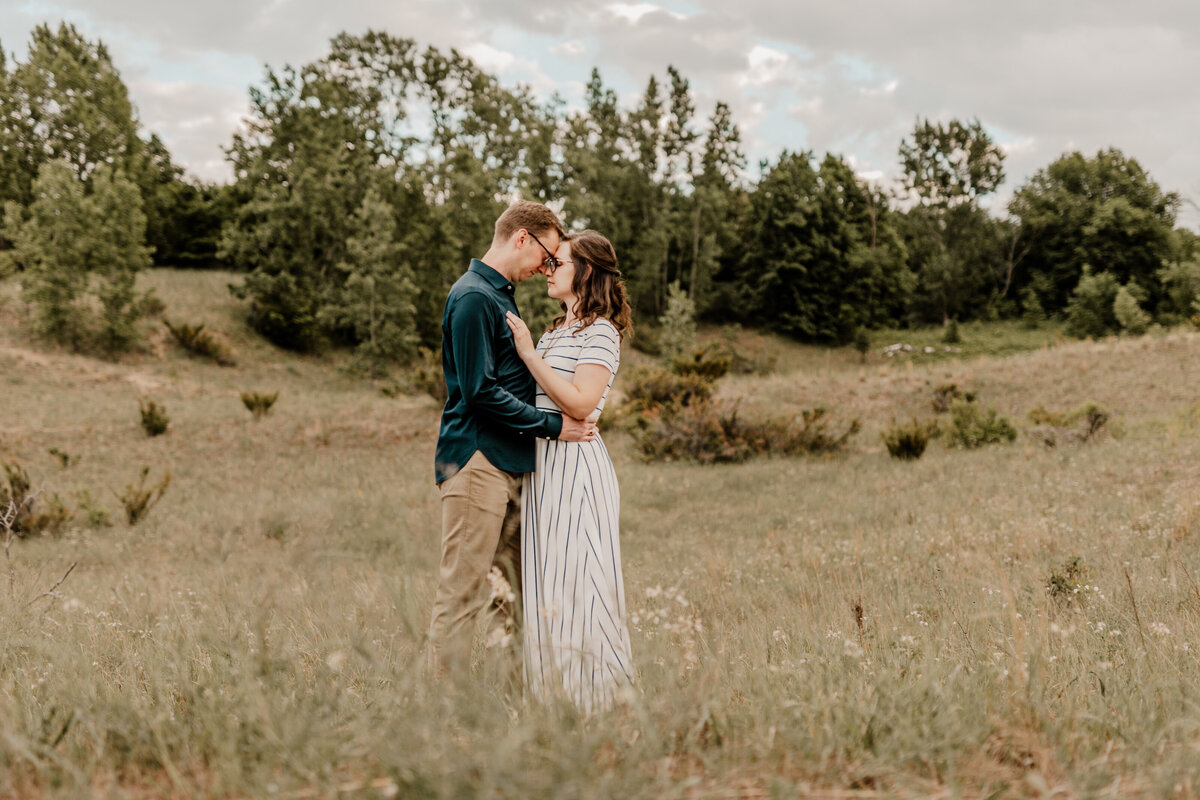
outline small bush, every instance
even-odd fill
[[[1018,433],[1008,419],[998,415],[994,409],[981,410],[973,401],[962,399],[953,402],[950,408],[952,426],[950,432],[951,441],[958,447],[970,449],[981,447],[985,445],[1009,442],[1014,441]]]
[[[70,454],[56,447],[48,448],[48,453],[56,458],[64,470],[79,462],[79,457]]]
[[[958,344],[962,342],[958,324],[956,319],[950,319],[945,328],[942,338],[942,342],[946,344]]]
[[[259,420],[268,414],[276,401],[278,397],[279,391],[270,394],[255,392],[241,392],[240,396],[244,406],[250,411],[255,420]]]
[[[170,419],[166,412],[164,407],[149,399],[141,399],[139,402],[141,425],[149,437],[155,437],[166,432],[170,423]]]
[[[663,368],[643,368],[633,370],[629,373],[623,387],[629,404],[635,414],[654,413],[667,406],[686,407],[698,401],[706,401],[711,397],[713,389],[711,380],[697,373],[681,374]]]
[[[690,355],[679,355],[670,360],[669,365],[672,372],[680,376],[693,375],[714,382],[728,373],[732,360],[732,355],[720,345],[713,345],[693,351]]]
[[[871,345],[870,336],[865,328],[860,327],[855,330],[852,341],[853,347],[860,355],[860,360],[864,362],[870,350]]]
[[[963,392],[954,382],[940,385],[934,389],[934,396],[932,400],[932,408],[935,413],[945,413],[949,411],[952,404],[957,400],[974,401],[976,394],[972,392]]]
[[[150,288],[141,297],[136,300],[136,312],[140,317],[147,318],[159,316],[165,312],[166,306],[163,300],[159,298],[154,289]]]
[[[902,460],[917,460],[923,455],[930,439],[936,435],[938,429],[935,421],[923,422],[913,419],[907,424],[894,424],[881,434],[886,446],[891,457]]]
[[[1037,293],[1033,287],[1028,287],[1022,292],[1021,307],[1021,318],[1025,328],[1035,329],[1041,326],[1047,319],[1046,313]]]
[[[696,307],[694,302],[682,288],[679,281],[673,281],[668,288],[665,310],[659,318],[659,339],[664,354],[668,357],[675,357],[686,351],[695,342],[696,332]]]
[[[29,474],[21,464],[15,461],[4,463],[5,482],[0,485],[0,515],[9,511],[12,515],[9,525],[12,534],[22,538],[31,535],[60,533],[73,518],[73,512],[69,511],[56,494],[52,494],[43,500],[39,500],[39,494],[33,490]]]
[[[173,325],[170,321],[164,320],[164,324],[179,345],[191,354],[211,360],[221,366],[232,366],[236,364],[229,347],[208,332],[203,324],[195,325],[184,323]]]
[[[84,490],[79,493],[78,511],[82,513],[87,525],[92,529],[111,527],[112,523],[111,515],[107,508],[102,507],[88,490]]]
[[[1122,331],[1131,335],[1143,335],[1150,326],[1151,318],[1149,314],[1141,308],[1138,298],[1139,287],[1131,280],[1130,283],[1120,288],[1115,296],[1113,308],[1114,315]]]
[[[418,349],[417,358],[408,378],[416,390],[427,394],[439,402],[444,404],[447,398],[447,389],[443,373],[440,349],[436,350],[423,347]]]
[[[1076,556],[1069,559],[1060,567],[1052,569],[1047,579],[1046,584],[1047,591],[1051,598],[1059,602],[1070,602],[1075,601],[1082,602],[1084,595],[1080,594],[1087,574],[1086,566],[1081,557]]]
[[[1095,338],[1103,336],[1116,330],[1118,323],[1114,313],[1114,303],[1119,290],[1119,285],[1116,277],[1110,273],[1104,272],[1093,275],[1089,267],[1085,266],[1079,282],[1075,288],[1066,308],[1066,329],[1069,334],[1080,338],[1091,337]]]
[[[649,461],[691,460],[701,464],[742,462],[756,455],[830,454],[843,449],[848,439],[859,431],[862,425],[855,419],[840,433],[830,432],[828,412],[821,408],[804,411],[799,419],[774,418],[760,421],[748,421],[741,418],[735,405],[724,405],[704,400],[684,406],[665,406],[665,413],[638,416],[633,434],[644,458]]]
[[[1063,412],[1050,412],[1040,405],[1029,411],[1028,417],[1036,426],[1028,431],[1030,435],[1049,447],[1054,447],[1061,443],[1084,443],[1096,439],[1107,431],[1111,415],[1102,405],[1090,401]]]
[[[147,466],[142,469],[137,485],[130,484],[126,486],[124,492],[118,496],[125,511],[127,522],[132,526],[144,519],[151,509],[162,497],[171,482],[171,473],[167,471],[161,481],[151,486],[147,486],[146,482],[151,468]]]

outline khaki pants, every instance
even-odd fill
[[[439,579],[430,628],[430,664],[435,676],[441,676],[447,668],[460,670],[468,667],[475,620],[481,611],[488,610],[487,631],[489,644],[511,639],[517,630],[520,601],[520,559],[521,475],[496,468],[477,450],[459,472],[439,484],[442,502],[442,546]],[[510,602],[495,596],[487,575],[496,566],[510,584],[516,598]]]

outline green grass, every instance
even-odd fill
[[[192,359],[163,337],[117,365],[47,349],[24,337],[18,300],[0,301],[0,452],[24,463],[38,484],[74,505],[84,490],[113,513],[114,526],[91,529],[80,516],[62,537],[16,541],[0,578],[0,795],[30,797],[775,797],[1194,796],[1200,786],[1200,494],[1200,334],[1180,331],[1156,338],[1033,345],[1019,352],[900,363],[872,354],[803,347],[743,330],[745,351],[776,355],[773,373],[724,378],[719,392],[751,412],[785,413],[822,404],[866,427],[840,458],[759,460],[720,468],[642,463],[629,440],[609,434],[622,489],[622,545],[639,692],[625,708],[587,720],[564,707],[514,702],[485,665],[469,681],[431,686],[422,674],[423,640],[436,577],[440,512],[431,467],[439,407],[427,397],[389,398],[338,370],[338,353],[306,359],[276,351],[247,332],[220,273],[151,273],[172,319],[205,324],[233,343],[239,366],[225,368]],[[1049,450],[1024,435],[1013,444],[959,452],[938,439],[916,463],[889,459],[878,434],[894,417],[931,416],[932,387],[952,380],[1025,427],[1031,407],[1068,408],[1090,399],[1109,406],[1124,436]],[[116,496],[145,466],[175,476],[161,503],[137,527],[126,526]],[[151,440],[139,426],[138,397],[164,404],[172,427]],[[237,396],[240,390],[280,391],[273,413],[254,423]],[[1047,588],[1075,557],[1086,567],[1077,594]],[[51,447],[80,457],[65,470]],[[74,562],[77,566],[51,596],[43,596]]]

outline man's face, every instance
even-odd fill
[[[535,274],[542,272],[544,263],[557,249],[560,243],[560,238],[557,231],[551,230],[545,233],[536,234],[526,231],[525,244],[522,249],[523,256],[519,273],[516,278],[518,282],[523,281]]]

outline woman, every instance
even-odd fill
[[[546,697],[562,691],[588,712],[610,707],[620,687],[629,685],[633,678],[618,537],[619,493],[614,468],[600,437],[578,444],[538,438],[536,445],[536,470],[525,477],[522,494],[522,581],[526,683],[535,696]],[[604,236],[590,230],[568,235],[545,265],[549,296],[560,300],[563,311],[534,348],[527,326],[514,314],[507,316],[518,352],[538,384],[536,407],[582,419],[602,409],[619,364],[621,338],[631,330],[630,311],[613,246]]]

